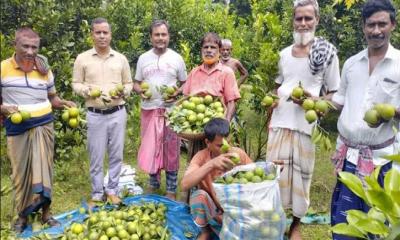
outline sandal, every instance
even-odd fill
[[[43,220],[42,218],[42,224],[44,225],[48,225],[50,227],[54,227],[61,226],[61,224],[58,220],[54,219],[51,215],[47,220]]]
[[[20,233],[21,233],[26,229],[27,225],[27,221],[22,219],[23,218],[18,218],[16,222],[14,223],[13,228],[14,231],[19,234]]]

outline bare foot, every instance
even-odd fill
[[[295,225],[289,232],[289,236],[290,240],[302,240],[300,229],[300,226],[299,225]]]

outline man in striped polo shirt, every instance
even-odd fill
[[[7,138],[7,150],[12,169],[12,178],[15,194],[15,203],[18,214],[18,219],[14,225],[15,232],[21,232],[26,228],[28,215],[42,208],[42,223],[57,227],[60,223],[52,217],[50,211],[53,168],[54,144],[54,136],[52,108],[60,109],[75,106],[73,102],[60,99],[56,93],[53,75],[47,64],[47,59],[37,54],[39,49],[40,41],[39,35],[28,27],[22,27],[15,32],[15,52],[13,56],[1,62],[1,101],[0,110],[2,115],[7,116],[18,111],[25,111],[30,113],[30,118],[18,124],[13,123],[9,117],[4,122]]]

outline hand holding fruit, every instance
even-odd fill
[[[291,99],[295,104],[302,105],[305,98],[307,97],[311,97],[311,94],[307,91],[302,88],[301,85],[299,85],[293,89],[290,97]]]
[[[118,83],[115,88],[109,91],[109,94],[112,99],[116,99],[124,97],[124,87],[122,83]]]
[[[141,90],[140,94],[143,99],[150,99],[152,97],[152,93],[150,89],[150,85],[146,82],[142,82],[140,85]]]
[[[394,106],[390,104],[384,103],[381,103],[374,105],[374,107],[366,112],[364,116],[364,121],[367,122],[368,126],[372,128],[374,128],[378,127],[384,122],[390,121],[396,114],[396,110]]]
[[[162,94],[163,100],[168,103],[168,102],[172,102],[175,101],[176,97],[179,93],[178,88],[174,86],[162,86],[160,89],[160,90]]]
[[[7,105],[1,105],[1,114],[6,115],[4,116],[9,116],[9,115],[18,111],[18,107],[14,105],[10,105],[6,106]]]
[[[306,98],[301,105],[304,110],[306,111],[305,116],[306,119],[308,123],[312,123],[319,119],[323,117],[328,113],[330,108],[334,108],[334,106],[326,100],[321,99],[315,100],[311,98]]]
[[[212,162],[213,164],[213,168],[216,169],[223,171],[226,171],[232,169],[235,165],[231,159],[230,158],[230,154],[228,153],[226,154],[222,154],[215,158],[214,159]]]
[[[273,109],[273,108],[277,107],[277,106],[279,102],[279,97],[273,94],[269,93],[262,99],[261,104],[263,106],[267,108]]]

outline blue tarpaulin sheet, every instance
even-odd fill
[[[195,239],[200,232],[200,230],[194,223],[190,214],[190,210],[188,205],[168,199],[162,196],[150,194],[152,195],[141,195],[124,198],[122,202],[126,205],[141,205],[145,202],[162,203],[166,205],[168,210],[166,216],[168,229],[171,233],[171,240]],[[32,232],[32,227],[30,226],[22,233],[17,237],[22,238],[29,238],[44,233],[54,237],[58,236],[63,233],[65,228],[69,227],[74,222],[83,222],[89,215],[80,213],[79,208],[53,217],[62,223],[60,227],[54,227],[45,229],[40,231]],[[113,206],[106,206],[110,209],[116,208]],[[191,235],[191,238],[185,237],[185,232],[187,236]],[[82,205],[87,208],[87,203]],[[96,211],[99,209],[95,209],[92,211]]]

